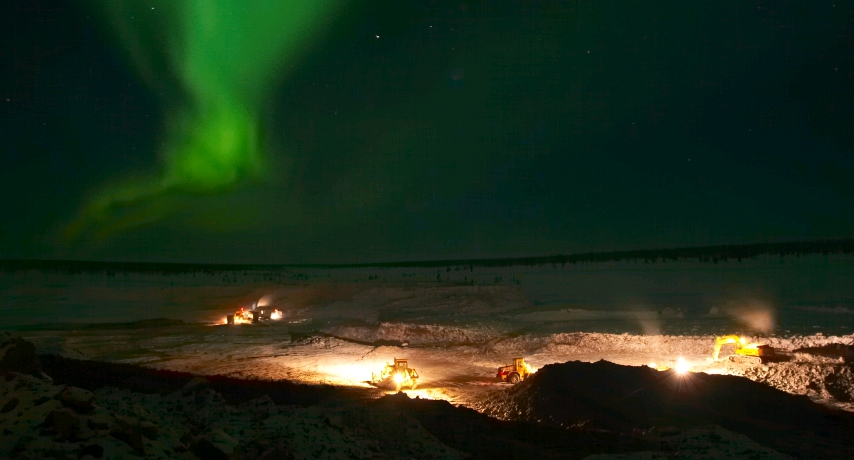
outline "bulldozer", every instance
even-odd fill
[[[777,354],[774,348],[767,344],[749,343],[744,338],[737,335],[729,335],[716,338],[712,359],[716,362],[719,361],[719,354],[722,346],[728,344],[734,344],[735,348],[735,354],[726,357],[727,360],[734,363],[754,365],[759,365],[776,359]]]
[[[416,389],[419,376],[416,370],[408,367],[408,359],[404,359],[394,358],[393,364],[386,364],[384,368],[378,373],[372,373],[371,383],[377,387],[392,388],[396,391],[400,391],[403,388]]]
[[[515,384],[525,379],[535,371],[530,365],[526,363],[522,357],[518,357],[513,360],[513,364],[507,366],[499,367],[496,377],[500,380],[508,383]]]

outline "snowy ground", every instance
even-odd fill
[[[405,390],[406,394],[478,408],[511,386],[494,380],[496,368],[521,355],[535,367],[571,361],[594,362],[604,360],[628,366],[673,366],[680,357],[701,373],[740,375],[795,395],[804,395],[826,406],[854,412],[854,378],[850,369],[854,356],[854,261],[849,257],[829,258],[816,256],[795,261],[762,260],[717,265],[677,262],[638,267],[631,263],[562,267],[515,267],[485,270],[450,266],[443,269],[376,269],[261,271],[171,276],[128,274],[61,275],[30,272],[0,275],[4,295],[3,324],[36,345],[39,353],[106,362],[139,364],[151,368],[211,375],[329,384],[361,390],[369,400],[386,394],[368,383],[372,373],[394,358],[406,358],[421,376],[417,390]],[[738,333],[773,346],[787,358],[758,368],[709,362],[716,335]],[[256,302],[283,310],[284,319],[257,324],[225,326],[225,315]],[[139,321],[152,318],[168,318],[176,321]]]
[[[384,323],[376,327],[329,327],[307,332],[295,332],[286,322],[259,325],[217,326],[181,325],[124,330],[30,331],[24,336],[36,344],[41,352],[76,358],[125,363],[135,363],[159,369],[244,378],[283,379],[303,383],[342,385],[371,389],[370,375],[395,358],[408,358],[421,375],[417,390],[405,390],[408,394],[472,406],[489,390],[501,390],[509,386],[494,379],[497,367],[509,364],[514,356],[523,356],[534,367],[570,361],[594,362],[602,359],[618,364],[634,366],[651,365],[673,367],[681,357],[696,371],[745,376],[793,394],[804,395],[829,406],[854,411],[854,379],[850,365],[854,336],[803,336],[774,339],[772,343],[780,351],[788,355],[789,361],[769,364],[758,367],[709,362],[715,336],[642,336],[595,333],[565,333],[537,337],[529,335],[513,336],[489,329],[436,326],[432,327]],[[405,347],[384,344],[405,341],[410,344]]]

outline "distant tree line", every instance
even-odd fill
[[[275,271],[299,268],[306,269],[377,268],[438,268],[445,267],[447,272],[452,267],[472,270],[476,267],[495,267],[557,265],[627,261],[642,261],[646,263],[695,260],[701,262],[715,263],[733,260],[739,261],[765,255],[794,256],[813,254],[854,254],[854,239],[827,241],[772,243],[712,246],[604,252],[593,252],[576,254],[526,257],[390,262],[362,264],[308,264],[286,265],[264,264],[198,264],[176,263],[120,262],[55,260],[0,260],[0,271],[9,273],[30,270],[52,273],[77,274],[90,273],[104,273],[109,276],[118,273],[136,273],[158,275],[171,275],[193,273],[212,275],[225,272],[244,271]]]
[[[669,261],[681,261],[696,260],[702,262],[716,263],[722,261],[749,259],[764,255],[797,256],[812,254],[854,254],[854,239],[807,242],[767,243],[737,245],[730,245],[623,251],[579,253],[580,254],[503,258],[401,262],[357,265],[347,265],[347,267],[425,267],[449,267],[454,266],[472,269],[476,267],[494,267],[560,265],[584,263],[594,263],[624,261],[643,261],[649,263]]]

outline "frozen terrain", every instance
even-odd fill
[[[854,411],[854,333],[854,257],[850,255],[760,259],[726,263],[672,262],[652,264],[630,262],[557,266],[489,268],[450,266],[443,268],[376,268],[260,270],[182,274],[98,273],[68,274],[31,271],[1,273],[3,326],[35,344],[39,354],[211,376],[328,385],[357,392],[357,399],[372,400],[387,393],[370,385],[370,375],[395,358],[407,358],[420,375],[418,389],[404,391],[408,396],[439,400],[474,408],[499,419],[514,421],[512,392],[530,382],[515,387],[495,381],[496,368],[521,355],[536,368],[570,362],[595,363],[602,361],[645,369],[671,367],[681,358],[697,372],[741,376],[791,395],[804,396],[828,410]],[[735,333],[772,345],[785,359],[756,367],[710,361],[715,336]],[[255,324],[225,325],[225,315],[256,303],[283,311],[283,319]],[[738,441],[739,426],[703,428],[696,432],[680,431],[685,446],[705,437]],[[641,448],[637,458],[667,458]],[[755,458],[787,458],[773,449]],[[463,458],[453,448],[435,458]],[[99,398],[112,399],[112,390],[100,390]],[[653,430],[652,424],[636,423],[634,429]],[[790,446],[788,453],[803,457],[803,451]]]

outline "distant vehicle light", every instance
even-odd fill
[[[686,373],[690,371],[690,365],[681,357],[679,357],[676,364],[675,369],[676,373],[681,375]]]

